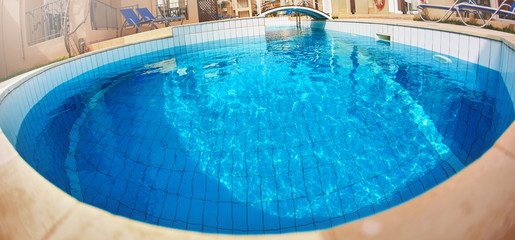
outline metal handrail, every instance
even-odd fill
[[[262,12],[269,10],[273,8],[281,7],[286,6],[302,6],[312,8],[318,10],[319,10],[320,6],[320,4],[319,3],[314,1],[315,0],[303,0],[297,3],[296,4],[294,0],[285,1],[287,2],[283,5],[281,5],[279,0],[267,0],[269,1],[265,1],[261,4],[261,8]]]

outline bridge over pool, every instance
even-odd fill
[[[283,6],[271,9],[259,15],[260,16],[265,16],[272,13],[283,11],[290,11],[300,13],[310,17],[314,19],[321,20],[330,20],[331,18],[330,16],[323,12],[319,10],[313,8],[301,6],[293,5],[289,6]]]

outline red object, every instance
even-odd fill
[[[376,6],[378,9],[382,9],[383,8],[385,4],[385,0],[374,0],[374,2]]]

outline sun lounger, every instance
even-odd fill
[[[164,22],[167,23],[177,21],[181,21],[181,26],[185,18],[183,16],[169,17],[155,18],[153,14],[146,8],[137,8],[136,10],[144,20],[149,20],[153,22],[154,23],[160,23]]]
[[[470,26],[464,18],[462,12],[468,11],[476,13],[483,23],[483,24],[478,27],[484,27],[493,19],[497,16],[506,16],[515,15],[515,3],[511,6],[506,2],[509,0],[504,0],[499,6],[498,8],[494,8],[486,6],[479,5],[473,0],[464,1],[462,0],[458,0],[451,6],[446,6],[426,4],[422,4],[418,5],[419,13],[422,20],[429,22],[439,22],[447,19],[451,16],[453,12],[457,13],[461,20],[466,26]],[[434,9],[447,10],[443,16],[439,19],[435,21],[427,20],[429,19],[424,18],[424,10],[430,8]],[[491,13],[491,17],[486,20],[483,13]],[[508,7],[511,9],[509,11],[501,9],[504,7]]]
[[[509,0],[504,0],[499,6],[498,8],[494,8],[485,6],[472,4],[468,3],[463,3],[456,5],[457,11],[459,16],[461,20],[465,25],[469,26],[461,14],[460,11],[464,10],[468,10],[472,12],[477,12],[480,19],[482,20],[483,24],[478,27],[483,27],[485,26],[493,19],[497,16],[515,16],[515,2],[511,6],[506,2]],[[487,20],[484,19],[482,13],[491,13],[491,17]],[[504,10],[501,8],[506,7],[510,8],[510,10]]]
[[[458,11],[457,10],[456,5],[457,5],[463,2],[463,0],[456,0],[452,6],[446,6],[430,4],[420,4],[417,6],[419,14],[419,15],[423,21],[430,22],[435,22],[437,23],[448,19],[453,13]],[[431,9],[446,10],[444,14],[440,19],[436,20],[431,20],[427,19],[424,17],[426,8],[427,9]]]
[[[132,9],[120,9],[121,15],[125,18],[125,22],[123,24],[120,34],[120,36],[122,36],[123,30],[127,27],[134,27],[136,28],[136,32],[141,31],[140,26],[147,24],[151,25],[156,29],[158,28],[157,27],[153,22],[152,20],[143,20],[145,21],[140,20],[138,16],[136,14]]]

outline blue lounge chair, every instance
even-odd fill
[[[158,19],[154,17],[152,13],[146,8],[136,8],[137,11],[144,21],[145,20],[149,20],[153,22],[154,23],[160,23],[164,22],[167,23],[177,21],[181,21],[181,25],[182,25],[184,18],[183,16],[169,17],[163,17]]]
[[[152,20],[143,20],[145,21],[140,20],[138,16],[136,14],[132,9],[120,9],[121,14],[122,14],[125,19],[125,21],[122,27],[120,34],[120,36],[122,36],[123,30],[127,27],[131,27],[131,26],[136,28],[136,32],[141,31],[140,26],[147,24],[151,25],[156,29],[158,28],[157,27],[153,22]]]
[[[477,12],[479,16],[483,23],[484,24],[478,27],[483,27],[487,25],[495,16],[505,16],[503,17],[511,16],[515,16],[515,1],[511,6],[506,2],[509,0],[504,0],[499,6],[498,8],[494,8],[485,6],[472,4],[468,3],[462,3],[457,5],[456,7],[458,10],[458,14],[461,20],[465,25],[470,26],[463,18],[463,17],[460,12],[463,10],[467,10],[475,12]],[[480,13],[484,13],[483,12],[487,13],[491,13],[491,17],[487,20],[483,19],[483,15]],[[505,10],[501,9],[504,7],[507,7],[511,10]]]

